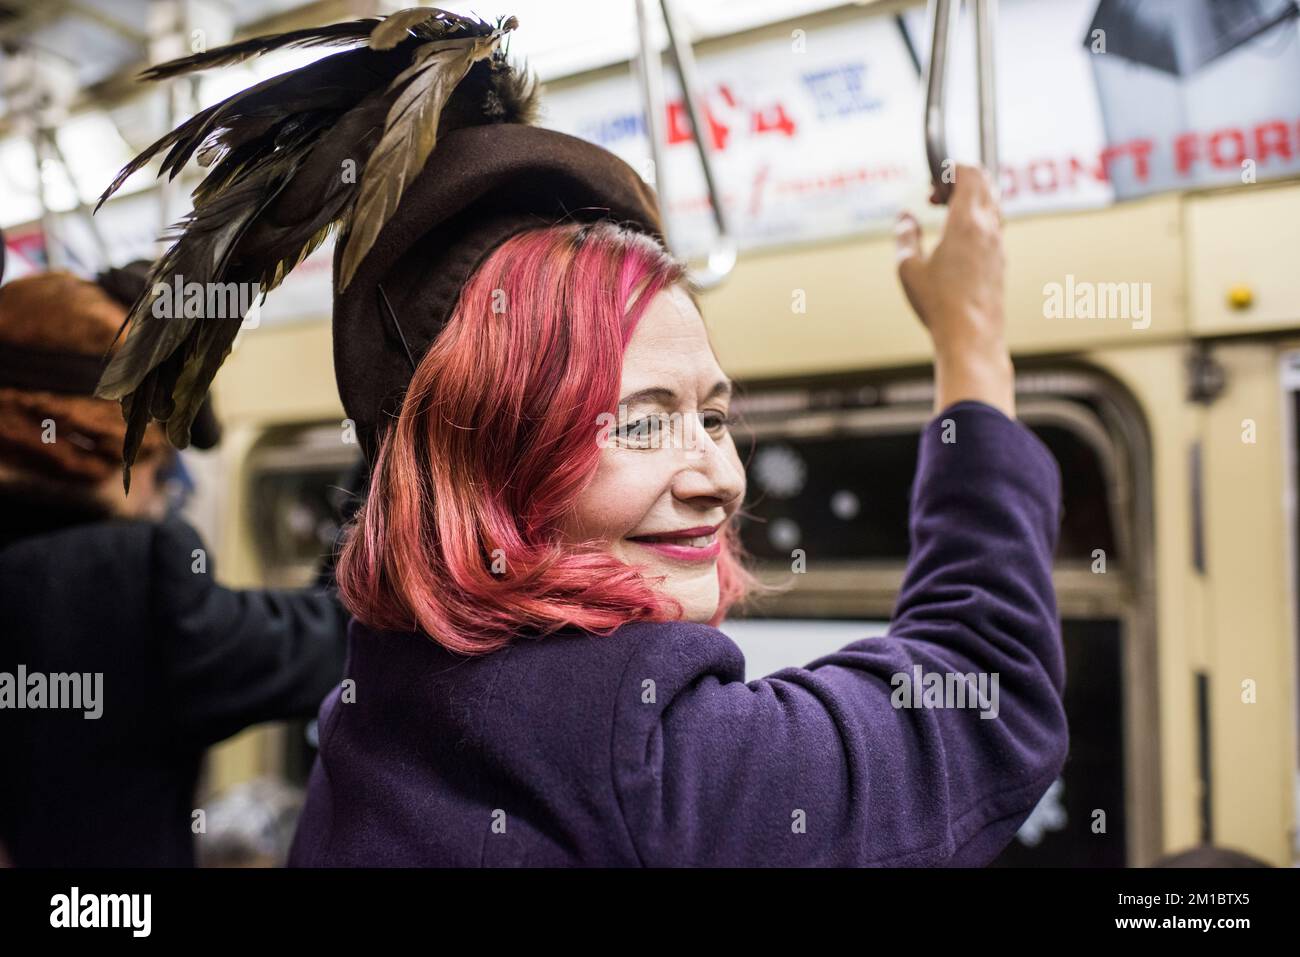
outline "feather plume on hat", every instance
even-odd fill
[[[127,429],[123,460],[125,487],[145,429],[152,418],[164,422],[169,440],[179,449],[189,445],[191,426],[216,372],[229,353],[244,316],[198,317],[155,315],[155,297],[179,275],[187,283],[256,283],[265,295],[338,228],[342,250],[336,258],[335,290],[344,291],[442,136],[462,127],[499,123],[533,123],[537,112],[537,82],[509,65],[500,41],[519,25],[513,16],[493,24],[430,7],[417,7],[394,14],[255,38],[154,66],[141,76],[156,81],[241,61],[274,50],[291,47],[351,46],[304,67],[266,80],[201,111],[146,149],[122,170],[100,199],[100,205],[134,173],[165,151],[160,172],[174,178],[193,155],[209,171],[193,193],[194,208],[168,236],[173,243],[151,270],[148,287],[129,311],[130,333],[105,370],[95,394],[121,401]]]

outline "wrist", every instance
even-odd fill
[[[934,410],[936,414],[954,403],[968,400],[981,402],[997,408],[1010,418],[1015,418],[1014,366],[1007,350],[1003,347],[996,350],[983,351],[973,350],[937,353],[935,360],[935,399]]]

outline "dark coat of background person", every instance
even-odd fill
[[[217,584],[212,560],[195,531],[177,518],[158,523],[115,519],[88,506],[41,500],[37,491],[8,489],[0,510],[0,670],[13,674],[21,663],[29,673],[102,673],[102,716],[92,720],[75,710],[0,710],[0,760],[7,781],[0,791],[0,838],[15,866],[192,866],[194,862],[194,797],[205,749],[256,723],[312,715],[343,672],[345,612],[326,591],[231,590]]]

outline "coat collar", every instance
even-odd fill
[[[0,515],[5,516],[0,526],[0,548],[20,540],[81,525],[109,520],[114,517],[111,508],[88,495],[49,490],[46,486],[28,482],[2,482],[0,486]]]

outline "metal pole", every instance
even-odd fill
[[[936,196],[945,205],[950,197],[953,159],[949,153],[946,128],[947,70],[955,34],[955,21],[960,9],[960,0],[930,0],[931,36],[930,56],[925,71],[926,98],[924,119],[927,159]],[[976,35],[977,102],[981,165],[989,172],[996,190],[999,174],[996,87],[996,44],[997,0],[972,0]]]
[[[980,144],[982,165],[991,176],[996,195],[999,179],[999,159],[996,91],[996,30],[998,15],[997,0],[974,0],[976,36],[976,59],[978,82],[978,106],[980,126]]]
[[[691,271],[690,280],[699,290],[707,290],[720,284],[734,268],[738,249],[727,228],[726,217],[714,174],[707,133],[702,124],[704,113],[698,99],[693,54],[689,45],[683,39],[669,0],[660,0],[672,56],[706,185],[717,235],[708,255],[708,266],[704,269]],[[654,184],[659,196],[666,241],[670,249],[665,181],[666,137],[663,126],[666,104],[662,86],[662,63],[658,50],[651,44],[649,16],[646,0],[637,0],[636,7],[639,38],[638,70],[654,169]]]
[[[953,37],[952,24],[961,0],[928,0],[931,25],[931,48],[925,72],[926,97],[924,122],[927,158],[934,190],[939,202],[946,205],[953,183],[945,181],[950,175],[952,163],[947,144],[946,117],[947,68]]]
[[[639,53],[636,63],[642,95],[642,105],[651,154],[652,167],[650,181],[658,193],[666,241],[669,227],[666,206],[666,165],[664,161],[664,116],[666,104],[662,80],[662,66],[659,54],[651,42],[651,30],[647,0],[636,0],[636,12],[638,31]]]
[[[694,59],[689,47],[683,41],[670,0],[661,0],[664,19],[670,46],[682,89],[684,104],[692,129],[696,151],[699,158],[711,203],[714,221],[719,233],[727,234],[725,216],[713,173],[710,149],[707,139],[708,132],[704,124],[704,113],[698,98],[698,84],[694,67]]]

